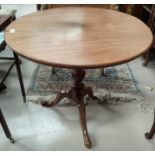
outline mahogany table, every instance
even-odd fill
[[[88,134],[86,122],[86,113],[84,101],[84,97],[87,95],[94,99],[98,98],[92,94],[93,92],[91,88],[84,85],[83,80],[85,76],[85,69],[99,68],[111,66],[124,63],[134,59],[143,54],[150,46],[152,42],[152,34],[148,27],[143,22],[132,16],[114,11],[110,10],[95,8],[77,8],[71,7],[69,8],[59,8],[33,13],[20,18],[14,22],[6,29],[5,36],[6,41],[13,51],[29,60],[42,64],[51,66],[72,69],[72,76],[74,81],[73,86],[68,92],[61,91],[56,97],[54,101],[43,101],[41,105],[48,107],[55,105],[61,100],[66,97],[75,101],[79,109],[79,113],[85,146],[90,149],[92,145]]]

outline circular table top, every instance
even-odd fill
[[[93,68],[106,67],[127,62],[136,58],[145,52],[149,48],[151,44],[153,39],[152,34],[149,28],[142,22],[138,19],[132,16],[115,11],[111,10],[96,8],[79,8],[59,8],[51,9],[44,11],[33,13],[22,17],[15,21],[6,28],[5,34],[5,38],[8,45],[18,54],[28,59],[38,63],[54,66],[66,68]]]

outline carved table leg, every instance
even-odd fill
[[[155,133],[155,108],[154,111],[154,121],[151,129],[149,133],[145,133],[145,137],[148,139],[152,139],[152,138]]]
[[[66,93],[62,91],[59,93],[58,93],[54,101],[41,101],[42,106],[49,107],[51,107],[59,103],[63,98],[68,97],[69,99],[69,93]]]
[[[91,87],[86,87],[85,90],[86,91],[86,95],[87,95],[93,99],[95,100],[99,99],[93,94],[93,91]]]
[[[58,93],[54,101],[42,101],[41,104],[46,107],[50,107],[57,104],[64,98],[68,98],[71,99],[77,103],[79,110],[80,119],[83,135],[85,145],[87,148],[91,148],[92,144],[88,134],[86,122],[86,112],[84,102],[84,97],[87,95],[91,97],[93,99],[99,99],[95,96],[94,96],[93,92],[91,88],[92,87],[85,87],[84,83],[82,82],[85,76],[85,70],[79,69],[77,69],[72,71],[72,77],[74,81],[73,86],[69,91],[70,92],[66,92],[60,91],[62,92]]]
[[[91,141],[88,134],[86,122],[86,112],[85,105],[83,100],[82,100],[78,102],[79,113],[80,117],[80,121],[82,129],[84,141],[85,146],[90,149],[92,145]]]

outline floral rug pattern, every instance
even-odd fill
[[[115,104],[113,105],[132,103],[137,105],[141,110],[145,110],[149,107],[145,101],[141,88],[136,80],[131,68],[129,64],[122,64],[124,65],[120,65],[112,67],[105,68],[105,75],[107,76],[102,76],[103,69],[90,69],[86,70],[86,76],[84,80],[85,84],[92,87],[94,94],[101,100],[97,103],[101,104]],[[61,90],[68,90],[72,85],[73,80],[72,79],[71,74],[71,70],[69,69],[65,69],[55,68],[55,74],[52,73],[53,68],[48,66],[42,65],[38,65],[36,69],[34,70],[31,81],[28,88],[27,93],[27,101],[30,101],[38,103],[41,98],[50,99],[54,99],[57,92]],[[75,105],[72,100],[67,99],[63,99],[57,106],[66,106]],[[93,103],[98,102],[93,100],[86,96],[85,101],[87,105],[88,101],[90,105]]]

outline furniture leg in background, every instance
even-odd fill
[[[103,68],[101,69],[102,73],[101,71],[101,76],[106,76],[105,73],[105,69]]]
[[[1,124],[5,134],[8,139],[10,139],[10,142],[13,143],[16,141],[12,138],[10,131],[6,122],[3,114],[0,108],[0,124]]]
[[[24,103],[25,101],[26,103],[26,95],[24,87],[22,75],[20,67],[21,62],[17,55],[15,54],[14,53],[14,58],[0,57],[1,60],[4,60],[2,59],[7,60],[15,60],[13,62],[4,76],[1,82],[0,83],[0,92],[2,90],[3,92],[4,85],[6,90],[6,87],[4,83],[4,82],[7,78],[9,74],[14,66],[15,65],[16,65],[18,77],[22,93]]]
[[[143,66],[147,66],[147,65],[149,61],[149,59],[150,49],[146,52],[145,59],[145,63],[144,61]]]
[[[15,60],[16,67],[19,81],[20,85],[23,98],[23,101],[26,102],[26,95],[24,86],[23,81],[22,75],[20,67],[20,61],[18,57],[18,55],[13,52]]]
[[[155,5],[153,5],[151,9],[151,13],[149,17],[148,23],[147,24],[151,30],[153,34],[153,40],[151,48],[146,52],[145,62],[144,62],[143,66],[147,66],[147,65],[149,61],[149,57],[151,50],[154,46],[155,41],[154,37],[155,29]]]
[[[7,78],[9,74],[14,66],[15,65],[16,65],[18,77],[19,79],[21,89],[23,98],[23,101],[26,102],[26,96],[24,87],[22,75],[20,67],[21,62],[17,55],[15,54],[14,53],[14,58],[10,58],[0,57],[1,60],[4,60],[2,59],[7,60],[14,60],[10,67],[9,68],[5,75],[0,83],[0,87],[1,85],[0,90],[0,92],[2,87],[2,92],[4,87],[3,86],[5,85],[4,82]]]
[[[12,69],[16,64],[17,72],[19,80],[22,93],[24,102],[26,102],[26,98],[24,86],[21,72],[20,67],[21,62],[16,54],[15,53],[13,57],[0,57],[0,60],[11,60],[13,61],[8,70],[1,81],[0,82],[0,92],[5,90],[7,88],[5,84],[6,83],[4,83]],[[12,10],[12,11],[7,14],[9,15],[3,15],[3,13],[0,14],[0,32],[2,31],[0,39],[0,52],[3,52],[6,47],[7,46],[5,41],[4,38],[3,32],[10,23],[16,19],[15,15],[16,11],[14,10]],[[4,11],[5,13],[5,10]]]
[[[154,111],[154,119],[152,127],[150,131],[151,132],[145,133],[145,137],[148,139],[152,139],[152,138],[155,133],[155,108]]]

